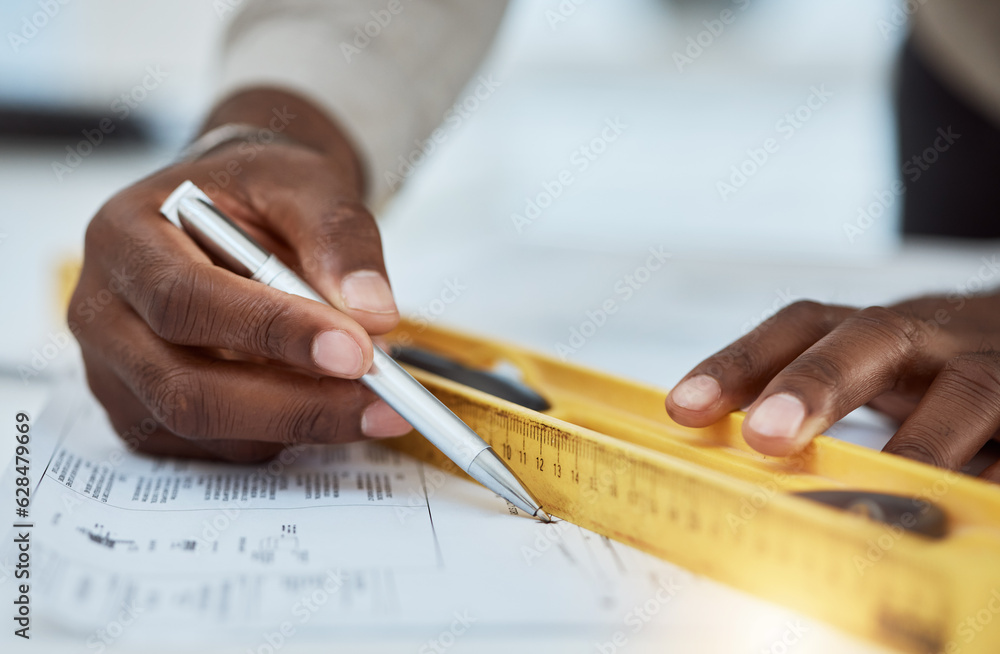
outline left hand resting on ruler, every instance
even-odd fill
[[[699,364],[675,387],[666,400],[667,411],[678,423],[693,427],[707,426],[731,411],[750,405],[742,430],[747,443],[764,454],[782,456],[800,451],[813,437],[856,408],[866,404],[901,421],[901,425],[883,450],[945,468],[957,469],[969,461],[1000,427],[1000,294],[971,297],[954,295],[915,299],[890,307],[854,308],[805,302],[790,305],[743,337]],[[982,473],[982,477],[1000,483],[999,462]]]

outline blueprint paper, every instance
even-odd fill
[[[18,651],[38,651],[38,639],[71,644],[73,650],[94,652],[219,647],[260,654],[333,643],[393,643],[392,651],[460,651],[476,641],[500,642],[511,636],[564,637],[593,651],[619,651],[623,644],[654,644],[682,625],[701,643],[719,614],[695,615],[688,611],[722,588],[636,550],[561,521],[547,525],[530,518],[481,486],[449,475],[375,443],[292,449],[267,464],[245,466],[140,456],[129,453],[90,394],[77,392],[75,402],[62,402],[32,427],[33,468],[40,477],[32,491],[31,517],[32,643],[5,635]],[[789,630],[790,613],[726,590],[718,610],[734,610],[748,620]],[[12,535],[4,540],[3,597],[14,594]],[[812,633],[824,628],[809,622]]]

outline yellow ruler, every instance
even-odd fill
[[[905,652],[1000,653],[1000,486],[821,436],[795,458],[766,457],[747,448],[739,432],[743,414],[735,413],[708,429],[686,429],[670,420],[663,407],[665,391],[613,377],[513,347],[446,330],[405,323],[388,337],[403,352],[435,352],[470,372],[511,369],[550,406],[540,412],[411,366],[410,371],[494,447],[549,513],[732,586],[828,622],[847,631]],[[415,433],[396,440],[395,447],[454,472],[455,468],[432,445]]]

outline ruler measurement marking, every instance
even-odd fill
[[[780,511],[766,504],[742,530],[735,530],[725,523],[724,507],[738,511],[736,500],[751,497],[734,495],[732,490],[713,481],[713,477],[699,478],[692,471],[677,471],[670,456],[655,452],[656,460],[629,452],[627,445],[617,451],[582,430],[547,424],[541,416],[538,422],[477,400],[454,405],[477,431],[484,425],[501,427],[508,442],[512,431],[521,433],[523,449],[530,437],[538,440],[540,458],[546,455],[548,446],[555,447],[557,460],[562,447],[572,447],[578,467],[580,456],[590,461],[601,503],[587,507],[592,513],[563,516],[585,526],[704,574],[707,564],[711,576],[747,589],[743,567],[748,561],[799,589],[807,584],[803,602],[809,605],[810,595],[830,595],[853,605],[852,612],[863,617],[851,629],[917,651],[945,641],[951,625],[959,618],[946,591],[955,586],[938,567],[924,569],[916,556],[897,556],[897,549],[889,548],[877,566],[860,576],[851,557],[865,554],[864,542],[812,519],[802,532]],[[565,487],[551,475],[545,475],[546,482],[569,506],[575,506],[579,487]],[[663,518],[672,520],[671,539],[656,538],[664,526],[662,521],[639,519],[644,509],[662,508]],[[731,554],[726,560],[709,562],[703,557],[721,540],[728,544]],[[637,504],[613,491],[627,471],[631,488],[640,500]],[[540,477],[542,472],[529,469],[525,477]],[[899,579],[912,582],[901,586]]]

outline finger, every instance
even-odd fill
[[[116,254],[108,254],[110,283],[161,338],[175,344],[226,349],[281,362],[318,373],[356,379],[371,367],[373,346],[365,329],[350,317],[328,306],[279,291],[216,266],[167,220],[132,226]]]
[[[364,436],[387,436],[404,434],[411,428],[384,403],[357,382],[329,377],[316,377],[272,366],[216,359],[159,339],[137,315],[121,305],[108,308],[102,335],[93,339],[95,347],[112,370],[155,418],[173,434],[197,441],[228,439],[282,443],[330,443],[356,440]]]
[[[94,395],[107,410],[112,425],[128,450],[156,456],[221,459],[237,463],[255,463],[270,459],[283,449],[282,444],[252,441],[224,440],[213,441],[205,440],[197,442],[179,437],[166,430],[141,403],[129,389],[87,346],[82,346],[82,352],[86,367],[88,383]]]
[[[277,185],[274,180],[247,190],[253,210],[267,217],[277,231],[296,253],[307,281],[334,306],[354,318],[371,333],[383,333],[392,329],[398,322],[399,316],[384,264],[380,234],[373,216],[359,200],[339,193],[321,168],[315,174],[296,177]]]
[[[1000,483],[1000,461],[999,461],[992,464],[983,471],[979,476],[982,479],[994,483]]]
[[[885,446],[884,451],[945,468],[957,470],[970,460],[993,436],[1000,425],[1000,352],[963,354],[949,361],[933,381],[922,400]]]
[[[857,311],[786,367],[771,380],[749,410],[742,428],[744,438],[751,447],[767,455],[785,456],[800,450],[814,437],[851,411],[894,387],[898,380],[919,355],[918,341],[922,332],[921,322],[881,307],[872,307]]]
[[[696,366],[667,396],[666,407],[670,417],[685,426],[702,427],[718,421],[727,413],[745,406],[753,400],[776,374],[856,310],[850,308],[824,305],[812,302],[797,302],[783,309],[743,337]]]

